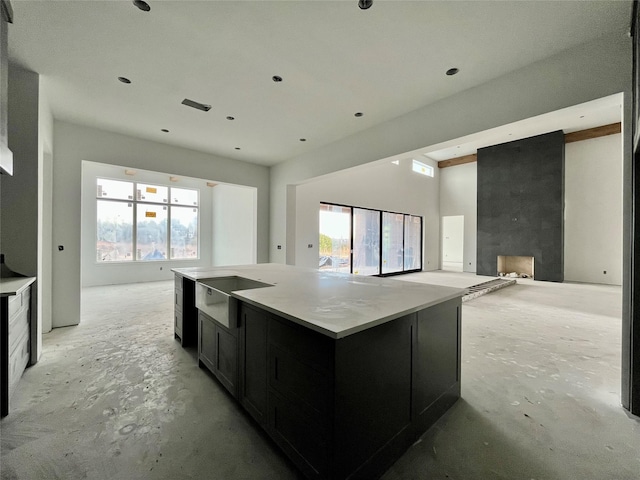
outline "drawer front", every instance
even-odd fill
[[[27,305],[18,311],[10,318],[9,325],[9,352],[11,352],[15,349],[17,344],[25,335],[28,339],[30,327],[30,311]]]
[[[324,371],[328,373],[333,371],[333,359],[334,345],[333,340],[321,334],[280,319],[276,317],[271,317],[269,323],[269,330],[268,335],[270,343],[281,348],[286,349],[291,356],[298,359],[305,364],[313,366],[317,370]]]
[[[28,331],[17,340],[15,347],[9,358],[9,396],[11,396],[15,387],[22,375],[28,363],[30,354],[29,341]]]
[[[174,280],[175,288],[176,292],[178,290],[182,291],[183,289],[183,279],[181,276],[177,275],[176,275]]]
[[[29,307],[30,295],[31,288],[26,288],[20,293],[16,295],[9,297],[9,315],[10,319],[16,312]]]
[[[181,338],[182,338],[183,323],[183,317],[182,310],[178,307],[176,306],[174,310],[174,333],[177,335]]]

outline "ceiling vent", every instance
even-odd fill
[[[207,112],[211,109],[211,105],[204,104],[188,99],[185,98],[181,103],[184,105],[197,109],[202,111]]]

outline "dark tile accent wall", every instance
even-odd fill
[[[477,157],[477,275],[497,276],[497,255],[534,256],[534,278],[540,280],[563,282],[564,276],[564,136],[562,130],[495,146],[478,149]]]

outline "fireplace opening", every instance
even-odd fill
[[[519,278],[534,278],[534,257],[526,256],[505,256],[499,255],[497,258],[497,267],[498,275],[501,276]]]

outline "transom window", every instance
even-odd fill
[[[96,178],[97,192],[96,199],[97,219],[96,259],[98,263],[111,262],[156,261],[199,258],[198,241],[199,207],[199,190],[102,178]]]

